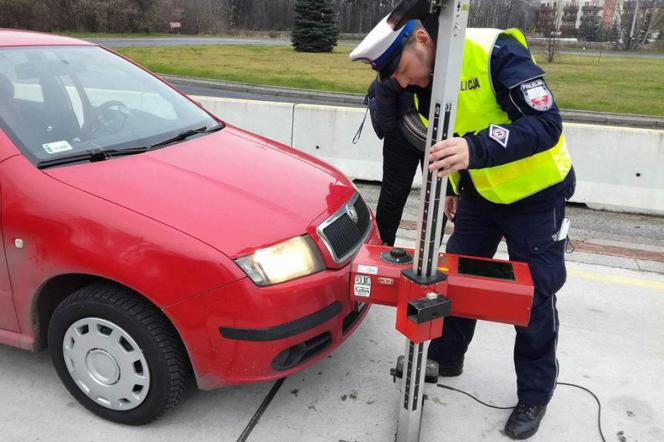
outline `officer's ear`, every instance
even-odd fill
[[[432,45],[433,43],[432,39],[431,38],[425,29],[421,28],[415,31],[414,36],[415,40],[426,47]]]

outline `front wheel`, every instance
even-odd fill
[[[153,305],[125,288],[108,284],[98,284],[80,289],[64,300],[55,311],[49,326],[48,341],[50,353],[58,375],[68,390],[84,407],[103,418],[123,424],[140,425],[154,420],[181,400],[190,378],[190,371],[185,351],[173,327]]]

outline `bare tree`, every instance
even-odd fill
[[[520,28],[525,30],[528,26],[528,13],[531,8],[531,0],[471,0],[469,19],[469,26],[474,27],[492,27],[505,29],[515,27]]]
[[[645,44],[655,31],[664,29],[664,0],[631,0],[623,3],[620,15],[620,25],[619,29],[622,39],[624,48],[628,50],[637,49],[642,45]]]
[[[542,36],[545,40],[545,49],[548,63],[554,63],[559,52],[561,31],[560,33],[560,27],[563,11],[563,3],[560,1],[552,6],[545,4],[539,6],[537,24]]]
[[[655,31],[664,31],[664,0],[656,0],[658,1],[653,1],[646,13],[644,18],[640,44],[642,45],[646,44],[647,40],[652,36]]]
[[[284,31],[292,29],[294,17],[294,0],[0,0],[0,26],[44,30],[101,31],[122,32],[137,31],[148,32],[169,30],[169,21],[181,21],[183,33],[209,33],[231,30]],[[470,25],[475,27],[520,28],[524,30],[532,30],[534,21],[534,12],[539,2],[535,0],[471,0]],[[333,0],[339,31],[343,33],[365,34],[397,5],[400,0]],[[652,15],[645,25],[656,30],[658,15]],[[638,39],[642,40],[643,34],[638,33]],[[639,0],[647,3],[655,0]]]

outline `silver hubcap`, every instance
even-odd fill
[[[71,325],[65,334],[63,345],[63,355],[70,374],[77,386],[92,400],[103,407],[118,411],[126,411],[138,407],[146,398],[150,384],[149,366],[142,351],[134,339],[120,327],[112,322],[98,318],[84,318]]]

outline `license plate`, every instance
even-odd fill
[[[353,292],[356,297],[369,298],[371,293],[371,276],[365,275],[355,275],[353,288]]]

